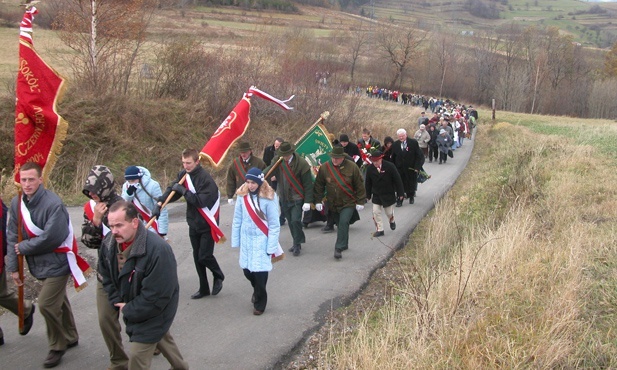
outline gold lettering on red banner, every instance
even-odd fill
[[[39,79],[34,76],[34,74],[28,65],[28,61],[20,57],[20,66],[19,71],[28,85],[31,92],[41,92],[38,84]]]

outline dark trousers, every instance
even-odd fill
[[[351,207],[347,207],[342,209],[337,212],[333,212],[335,222],[337,225],[337,238],[335,244],[335,250],[344,250],[348,249],[349,231],[350,222],[355,210],[355,206]]]
[[[445,163],[446,162],[448,157],[446,153],[440,151],[439,153],[440,157],[439,159],[441,164],[442,160]]]
[[[429,161],[432,161],[433,159],[437,160],[438,158],[438,147],[436,146],[429,146],[429,153],[428,158],[429,156]]]
[[[405,168],[403,169],[397,168],[402,180],[406,196],[409,198],[414,197],[416,192],[417,186],[417,173],[412,169]]]
[[[305,235],[303,231],[302,218],[303,214],[302,207],[304,201],[300,200],[288,202],[289,201],[282,201],[282,212],[288,222],[289,227],[293,240],[293,245],[299,245],[305,242]]]
[[[279,219],[280,224],[282,225],[284,224],[286,219],[285,218],[284,212],[281,212]],[[276,192],[278,184],[278,181],[271,181],[270,184],[274,191]],[[279,200],[279,205],[281,208],[282,210],[282,201]]]
[[[224,275],[216,259],[213,254],[214,250],[214,241],[209,231],[205,233],[195,233],[190,230],[189,235],[193,251],[193,256],[196,269],[199,279],[199,292],[204,295],[210,295],[210,290],[206,273],[206,268],[212,272],[214,280],[224,280]]]
[[[265,311],[266,306],[267,302],[267,295],[266,286],[268,278],[268,271],[258,272],[252,272],[247,269],[243,269],[244,275],[250,282],[253,288],[254,304],[254,309],[261,312]]]

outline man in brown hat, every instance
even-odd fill
[[[394,218],[394,204],[398,201],[402,202],[404,198],[404,192],[403,183],[396,167],[393,163],[387,161],[383,161],[383,154],[379,149],[372,152],[370,157],[372,164],[367,167],[365,182],[365,186],[367,194],[367,199],[372,200],[373,206],[373,219],[377,229],[373,236],[374,237],[384,236],[384,229],[382,219],[382,210],[384,210],[389,221],[390,229],[395,231],[396,225]]]
[[[332,214],[337,225],[337,236],[335,247],[334,257],[339,260],[342,256],[342,251],[348,249],[349,229],[349,225],[359,219],[358,211],[362,210],[366,201],[366,194],[362,176],[358,167],[350,160],[346,159],[346,154],[343,147],[339,146],[335,146],[330,154],[331,160],[320,166],[315,182],[314,190],[315,208],[320,212],[323,208],[323,200],[326,193]]]
[[[296,153],[292,144],[288,142],[283,142],[280,146],[278,151],[281,158],[280,164],[275,160],[272,165],[264,170],[267,174],[271,167],[275,167],[271,174],[278,183],[277,188],[277,193],[280,199],[282,212],[289,223],[289,227],[293,240],[293,245],[289,250],[295,256],[300,256],[301,244],[305,242],[305,235],[302,228],[302,218],[303,212],[310,210],[310,205],[313,201],[313,183],[310,165],[304,158]]]
[[[262,171],[266,166],[264,161],[257,157],[252,155],[252,148],[248,142],[241,142],[239,145],[239,151],[240,153],[238,157],[234,158],[228,170],[227,175],[226,190],[229,204],[233,206],[234,202],[233,197],[236,191],[241,185],[245,183],[246,172],[253,167],[259,168]]]

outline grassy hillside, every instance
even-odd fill
[[[611,121],[581,120],[498,112],[496,122],[482,121],[477,132],[472,160],[451,191],[416,229],[407,245],[375,277],[367,289],[353,305],[333,314],[331,323],[308,342],[313,348],[304,352],[312,354],[294,362],[289,368],[356,369],[443,369],[584,368],[605,369],[617,367],[617,350],[614,329],[617,322],[617,277],[614,272],[617,255],[615,225],[617,214],[615,183],[617,125]]]

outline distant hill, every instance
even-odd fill
[[[572,0],[448,0],[438,1],[416,0],[375,0],[353,8],[353,3],[344,10],[382,21],[430,30],[444,28],[464,34],[472,32],[493,30],[505,24],[513,22],[525,26],[536,25],[545,27],[554,26],[566,33],[572,35],[575,41],[585,46],[606,48],[611,46],[617,39],[617,2],[598,1],[594,2],[587,2]]]

